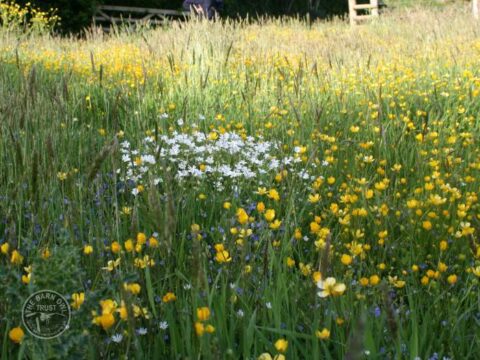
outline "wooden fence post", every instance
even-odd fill
[[[356,14],[355,6],[356,4],[356,0],[349,0],[349,15],[350,25],[354,25],[356,24],[355,20]]]
[[[374,8],[372,8],[371,12],[372,16],[379,16],[378,4],[378,0],[371,0],[370,2],[372,6],[374,6]]]

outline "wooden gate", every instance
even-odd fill
[[[358,4],[359,0],[349,0],[349,17],[351,25],[355,25],[360,22],[374,18],[379,16],[379,0],[371,0],[367,3]]]
[[[104,29],[108,29],[110,25],[125,23],[131,24],[140,23],[146,23],[160,25],[175,19],[184,19],[190,15],[190,12],[161,9],[149,8],[102,5],[97,7],[96,11],[93,17],[94,24],[98,24],[104,27]]]

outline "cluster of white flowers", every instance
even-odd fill
[[[124,180],[130,180],[137,184],[147,181],[146,176],[156,185],[162,181],[162,171],[166,168],[171,171],[176,181],[181,182],[191,179],[210,180],[218,191],[223,191],[227,182],[233,186],[239,185],[241,181],[257,178],[260,183],[262,175],[274,174],[282,170],[287,170],[297,174],[301,179],[308,180],[313,179],[297,154],[282,157],[278,156],[280,147],[278,143],[266,141],[262,138],[244,137],[232,132],[220,133],[216,132],[206,133],[198,131],[191,134],[174,132],[169,136],[161,135],[156,142],[153,137],[146,137],[142,142],[140,149],[132,149],[128,140],[121,143],[122,160],[126,167]],[[134,196],[139,192],[134,190]]]

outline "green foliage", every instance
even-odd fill
[[[52,0],[48,1],[36,0],[31,1],[25,0],[19,0],[18,3],[22,5],[29,3],[45,11],[49,11],[52,9],[56,9],[56,14],[60,17],[61,21],[60,25],[63,32],[73,32],[75,33],[80,31],[89,25],[97,5],[102,2],[99,0]]]
[[[235,17],[238,15],[245,16],[248,14],[251,16],[260,15],[280,15],[303,14],[310,13],[327,15],[337,15],[346,12],[348,7],[348,0],[324,0],[320,1],[312,0],[267,0],[263,1],[251,0],[224,0],[225,6],[223,15]],[[182,0],[145,0],[141,1],[129,0],[106,0],[105,4],[117,5],[151,7],[158,8],[177,9],[182,6]]]
[[[50,32],[58,22],[59,19],[54,10],[47,10],[43,11],[29,3],[22,6],[12,1],[6,1],[0,0],[0,27],[3,32],[7,31],[28,34],[36,33],[37,34]]]
[[[143,0],[139,1],[133,0],[51,0],[47,2],[39,0],[27,1],[29,0],[19,0],[18,3],[22,5],[30,3],[46,12],[54,8],[61,19],[60,29],[64,32],[71,32],[76,33],[89,26],[96,7],[102,3],[110,5],[144,7],[180,10],[182,7],[183,0]],[[284,0],[268,0],[259,2],[255,0],[247,0],[243,1],[235,0],[225,0],[225,7],[222,15],[234,17],[238,16],[275,15],[274,16],[311,13],[315,16],[341,15],[347,11],[348,5],[347,0],[327,0],[320,1],[302,0],[298,1]]]
[[[30,239],[25,239],[25,252],[32,255],[31,269],[35,269],[35,275],[31,277],[29,284],[18,288],[12,284],[20,282],[21,267],[7,267],[0,275],[0,292],[6,296],[2,302],[0,309],[2,323],[6,321],[13,325],[18,326],[21,322],[21,305],[28,296],[38,291],[45,289],[54,290],[69,299],[71,292],[83,291],[84,285],[81,280],[86,277],[81,266],[78,252],[68,239],[69,234],[61,230],[56,241],[51,241],[47,246],[54,250],[50,252],[48,259],[42,258],[37,242]],[[29,336],[23,345],[25,355],[32,358],[62,359],[66,358],[81,359],[83,354],[80,344],[85,342],[85,335],[81,330],[88,316],[86,312],[75,312],[71,322],[72,330],[63,335],[61,340],[57,339],[47,342]]]

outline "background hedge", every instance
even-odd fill
[[[225,8],[222,15],[232,17],[249,15],[263,15],[267,14],[272,15],[305,14],[309,13],[314,16],[319,16],[323,17],[342,14],[348,10],[348,0],[265,0],[261,1],[255,0],[225,0]],[[66,32],[77,32],[91,23],[91,18],[97,5],[102,4],[130,6],[147,7],[170,9],[181,9],[182,5],[182,0],[51,0],[47,1],[43,0],[19,0],[18,3],[23,4],[30,2],[35,6],[43,9],[58,8],[57,14],[62,18],[61,27],[61,31]]]

